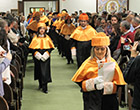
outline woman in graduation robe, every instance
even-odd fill
[[[70,36],[73,32],[75,29],[75,27],[72,23],[71,18],[72,17],[68,16],[65,21],[65,23],[62,27],[60,33],[63,37],[64,43],[63,41],[64,44],[62,48],[65,48],[63,49],[64,51],[66,56],[67,62],[67,64],[73,63],[73,60],[71,54],[71,43]]]
[[[72,55],[72,56],[76,55],[77,62],[78,68],[79,68],[84,61],[90,56],[91,44],[91,40],[95,34],[97,34],[96,30],[94,29],[89,25],[88,24],[89,19],[87,14],[86,13],[82,13],[79,17],[80,26],[76,28],[74,32],[71,34],[70,38],[71,38],[73,43],[72,44],[72,49],[71,47]]]
[[[122,73],[118,65],[114,59],[110,57],[110,51],[108,47],[110,43],[109,38],[103,33],[98,33],[92,40],[92,44],[91,55],[81,66],[75,74],[72,79],[72,81],[76,82],[81,88],[82,94],[83,92],[84,110],[119,110],[118,106],[118,102],[116,94],[117,90],[117,86],[126,84],[123,77]]]
[[[38,31],[37,36],[36,34],[32,40],[31,45],[30,43],[29,48],[33,50],[34,66],[34,76],[35,80],[38,80],[39,82],[39,90],[41,87],[44,93],[48,93],[48,89],[47,84],[51,82],[52,82],[50,66],[50,56],[51,52],[54,48],[54,46],[51,39],[50,38],[46,33],[46,27],[45,23],[38,23],[37,29],[38,27]]]

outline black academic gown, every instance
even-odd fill
[[[35,80],[39,80],[43,83],[41,84],[45,84],[51,82],[52,82],[51,74],[50,65],[50,58],[49,58],[44,62],[41,60],[37,60],[34,56],[34,78]],[[35,49],[33,53],[33,55],[35,51],[37,51],[41,53],[42,54],[47,51],[48,51],[50,54],[53,49]]]
[[[87,41],[79,41],[72,39],[72,47],[76,47],[76,53],[78,54],[76,54],[78,69],[84,61],[90,56],[91,48],[92,48],[91,44],[91,40]]]
[[[51,55],[46,61],[39,60],[34,57],[36,51],[37,52],[38,52],[43,55],[46,51],[50,53],[48,54],[51,54],[51,52],[54,48],[54,46],[49,36],[43,38],[39,38],[36,36],[35,36],[32,41],[29,47],[30,48],[33,50],[34,68],[34,78],[35,80],[39,80],[39,83],[43,85],[44,84],[48,84],[46,83],[52,82],[51,74],[50,63],[50,59]]]
[[[73,43],[72,42],[72,47],[76,47],[76,54],[78,69],[84,61],[90,56],[91,46],[92,48],[91,43],[91,41],[93,37],[97,34],[96,30],[94,29],[89,25],[88,24],[84,30],[81,26],[80,26],[76,28],[74,32],[71,34],[70,38],[72,39]]]

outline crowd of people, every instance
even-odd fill
[[[140,37],[140,16],[133,12],[124,10],[123,12],[115,12],[110,14],[104,10],[101,15],[97,13],[82,12],[82,10],[79,11],[79,16],[77,11],[76,11],[70,15],[66,9],[63,9],[60,13],[56,12],[50,12],[45,15],[43,8],[39,8],[39,12],[29,13],[26,20],[22,14],[15,16],[9,13],[0,13],[0,57],[1,61],[0,66],[0,96],[4,97],[3,81],[9,85],[12,83],[11,77],[15,77],[11,70],[10,65],[15,65],[16,54],[21,58],[22,66],[22,76],[25,76],[25,72],[28,54],[28,53],[32,53],[33,58],[34,62],[34,79],[39,81],[39,87],[44,93],[48,93],[48,83],[52,82],[51,73],[51,68],[50,63],[52,50],[57,49],[60,56],[66,58],[68,65],[76,62],[77,66],[77,71],[71,80],[80,86],[80,90],[83,94],[84,110],[119,110],[119,105],[122,107],[129,104],[129,110],[140,110],[140,98],[139,94],[140,88],[139,71],[139,67]],[[130,101],[129,98],[133,98],[133,102]],[[129,97],[125,94],[130,94]]]

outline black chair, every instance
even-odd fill
[[[19,77],[19,74],[17,69],[14,65],[10,64],[10,69],[15,76],[16,83],[16,87],[18,87],[19,91],[19,96],[22,97],[22,81]]]
[[[8,84],[4,83],[3,82],[4,88],[4,96],[3,96],[7,102],[9,106],[9,109],[12,110],[16,110],[16,102],[13,97],[13,93],[12,89]]]
[[[0,110],[9,110],[9,107],[7,102],[4,98],[0,96]]]
[[[19,110],[20,108],[21,103],[20,105],[21,102],[20,95],[20,91],[18,87],[17,86],[16,82],[16,78],[11,75],[11,81],[10,88],[11,86],[13,93],[13,97],[15,101],[16,99],[16,110]]]

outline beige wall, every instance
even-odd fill
[[[69,12],[70,14],[76,10],[79,11],[80,9],[84,11],[85,12],[96,12],[96,0],[60,0],[60,10],[63,10],[61,9],[66,8]],[[18,5],[17,1],[23,1],[21,0],[0,0],[0,12],[3,11],[10,11],[12,9],[17,9]],[[138,13],[140,13],[140,8],[139,3],[140,5],[140,0],[129,0],[129,9]]]
[[[129,10],[131,10],[139,14],[140,12],[140,0],[129,0]]]
[[[83,12],[92,12],[90,13],[96,12],[96,0],[60,0],[60,10],[64,9],[65,7],[67,9],[70,14],[74,12],[75,11],[83,10]]]
[[[0,0],[0,12],[4,12],[9,11],[12,9],[17,9],[18,7],[18,0]]]

